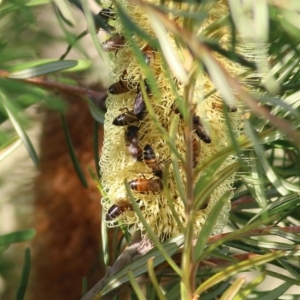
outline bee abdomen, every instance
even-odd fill
[[[161,191],[162,191],[163,187],[162,181],[160,179],[156,178],[152,179],[143,178],[139,178],[129,182],[129,185],[131,189],[135,191],[143,194],[147,194],[150,192],[157,193]]]
[[[127,147],[128,152],[130,153],[132,157],[138,161],[142,161],[143,159],[143,153],[142,148],[138,145],[133,145],[129,144]]]
[[[132,207],[130,203],[126,201],[122,200],[118,202],[117,203],[112,205],[108,210],[106,216],[106,221],[110,221],[115,219],[128,210],[132,210]]]
[[[195,115],[193,115],[193,127],[197,136],[203,141],[206,143],[211,143],[211,139],[206,129],[205,129],[199,116]]]
[[[112,124],[116,126],[123,126],[127,125],[132,124],[139,121],[138,117],[134,115],[133,111],[126,111],[118,116],[113,120]]]

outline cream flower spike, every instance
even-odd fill
[[[180,221],[185,225],[186,221],[184,204],[180,197],[171,166],[169,171],[168,186],[163,188],[162,177],[164,167],[170,160],[170,148],[147,112],[140,83],[142,71],[135,57],[124,36],[122,23],[117,17],[114,24],[116,31],[112,37],[103,43],[104,50],[113,52],[111,56],[110,73],[111,84],[106,102],[107,108],[104,126],[104,144],[100,161],[101,171],[101,183],[106,194],[102,199],[102,204],[106,213],[106,220],[109,227],[120,226],[132,226],[136,230],[140,230],[144,240],[149,238],[146,231],[133,209],[123,181],[127,180],[140,209],[149,226],[161,241],[171,238],[181,233],[163,192],[164,188],[169,192]],[[199,100],[215,88],[213,84],[206,74],[201,74],[197,79],[194,94],[195,112],[193,116],[193,161],[194,167],[207,160],[225,147],[229,145],[230,140],[223,114],[223,102],[219,95],[215,93],[204,100]],[[151,105],[161,125],[169,133],[171,123],[175,115],[180,115],[178,109],[174,105],[175,97],[172,92],[169,80],[164,69],[165,64],[161,53],[152,49],[140,37],[132,36],[144,54],[146,63],[150,66],[156,80],[157,87],[161,95],[160,100],[152,94],[151,87],[144,81],[145,88]],[[234,177],[232,176],[215,189],[196,214],[196,220],[194,226],[194,233],[195,237],[199,234],[207,217],[214,206],[225,192],[231,191]],[[155,36],[148,18],[144,11],[137,5],[129,1],[123,1],[131,18],[145,31],[151,36]],[[214,4],[214,8],[199,30],[201,32],[210,24],[229,12],[225,1],[220,1]],[[180,118],[176,139],[176,148],[182,157],[186,156],[184,128],[183,122]],[[221,233],[227,221],[230,208],[230,198],[220,214],[217,222],[212,233]],[[229,114],[235,135],[239,135],[242,112],[239,106],[236,111]],[[231,74],[237,76],[244,71],[241,67],[216,55]],[[183,184],[187,180],[183,165],[178,161]],[[235,162],[234,157],[229,157],[222,165],[220,170]],[[229,35],[225,33],[220,40],[224,48],[229,39]],[[178,84],[178,93],[182,93],[183,87]],[[174,51],[177,52],[175,41],[173,40]],[[154,3],[158,1],[148,1]]]

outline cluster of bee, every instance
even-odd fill
[[[127,126],[124,133],[125,145],[129,153],[135,161],[140,162],[144,161],[147,166],[152,169],[153,177],[149,179],[145,178],[144,176],[129,182],[130,189],[142,194],[146,194],[150,192],[154,193],[158,193],[164,188],[161,180],[163,172],[161,165],[156,156],[154,149],[148,143],[143,150],[140,144],[139,133],[140,127],[132,124],[142,121],[147,112],[145,103],[143,98],[143,94],[139,86],[138,86],[133,108],[132,110],[125,109],[125,111],[116,117],[113,121],[113,125],[118,126]],[[127,210],[133,210],[128,199],[121,199],[111,206],[106,215],[106,220],[113,220],[119,216]],[[127,86],[123,77],[119,82],[115,83],[109,87],[109,92],[113,94],[125,93],[128,90],[123,87]],[[146,91],[149,97],[151,93],[146,81],[145,82]]]
[[[140,127],[132,124],[142,121],[147,112],[145,103],[142,92],[138,84],[134,105],[132,110],[125,109],[125,112],[122,113],[115,118],[112,123],[116,126],[127,126],[124,136],[126,148],[133,159],[139,162],[143,161],[148,167],[152,169],[153,177],[149,179],[145,178],[144,176],[129,182],[130,189],[142,194],[146,194],[150,192],[155,193],[159,193],[163,188],[162,178],[163,174],[163,170],[161,164],[158,160],[153,148],[148,144],[142,149],[140,144],[139,133]],[[193,163],[194,167],[197,165],[200,152],[200,143],[198,139],[199,138],[206,143],[210,143],[211,140],[201,121],[200,117],[196,115],[193,115],[193,128],[196,136],[193,135]],[[106,215],[106,220],[111,221],[118,217],[126,211],[133,210],[128,198],[120,199],[109,208]],[[121,94],[129,91],[127,82],[122,75],[120,80],[110,86],[108,90],[112,94]],[[144,81],[147,95],[151,97],[151,92],[146,80]],[[178,109],[174,106],[173,111],[181,115]]]
[[[124,137],[127,150],[134,160],[140,162],[144,161],[147,166],[152,169],[154,177],[149,179],[145,178],[144,176],[129,182],[131,189],[139,193],[144,194],[151,192],[156,193],[160,192],[163,188],[162,179],[162,169],[154,150],[148,143],[143,150],[140,144],[139,133],[140,127],[133,124],[143,120],[147,112],[145,103],[140,85],[138,85],[135,99],[132,111],[124,107],[124,112],[117,116],[112,123],[116,126],[126,126]],[[106,220],[109,221],[118,217],[127,210],[132,210],[132,206],[127,198],[120,199],[108,209],[106,216]],[[105,51],[118,51],[126,42],[124,36],[118,33],[114,33],[109,39],[102,43],[102,46]],[[118,82],[114,83],[108,88],[108,92],[113,95],[119,95],[130,91],[128,79],[126,77],[127,73],[125,69]],[[151,47],[147,46],[142,50],[147,64],[149,64],[153,56],[153,52]],[[148,84],[146,80],[144,81],[146,92],[149,97],[152,95]]]
[[[121,114],[114,118],[112,124],[116,126],[126,126],[124,137],[125,141],[125,145],[129,153],[136,162],[144,162],[152,171],[153,177],[149,179],[143,176],[128,182],[130,187],[134,191],[141,194],[147,194],[151,192],[155,194],[161,192],[163,188],[162,178],[163,174],[163,170],[153,148],[148,144],[142,149],[139,137],[140,126],[135,125],[143,120],[147,112],[146,106],[140,84],[136,86],[136,94],[132,110],[125,108]],[[192,143],[193,149],[193,166],[195,167],[198,163],[200,151],[200,143],[199,139],[206,143],[210,143],[211,139],[199,116],[194,114],[192,118],[194,134]],[[133,210],[128,198],[123,198],[117,200],[108,210],[106,216],[106,221],[112,221],[128,210]],[[109,52],[115,51],[117,53],[126,43],[125,37],[119,33],[113,33],[111,37],[102,43],[103,50]],[[114,83],[108,88],[108,92],[113,95],[119,95],[130,91],[129,79],[127,77],[127,71],[124,70],[118,81]],[[154,51],[149,45],[142,49],[146,63],[149,65],[154,56]],[[102,11],[104,11],[101,15],[106,16],[106,20],[113,19],[114,15],[111,7]],[[152,96],[151,91],[146,79],[144,80],[145,90],[149,98]],[[182,119],[182,115],[174,103],[172,107],[174,113],[179,114]]]

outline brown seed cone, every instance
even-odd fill
[[[87,107],[87,103],[78,97],[65,97],[68,108],[65,116],[76,153],[90,188],[85,189],[79,181],[72,164],[63,130],[60,114],[54,111],[47,110],[43,123],[43,130],[40,142],[40,159],[39,174],[34,181],[35,203],[35,227],[38,232],[32,244],[32,266],[27,299],[71,300],[80,299],[82,292],[82,278],[86,275],[89,289],[106,273],[102,258],[100,240],[100,220],[101,216],[100,195],[88,172],[87,165],[95,169],[93,149],[93,119]],[[101,150],[103,132],[101,127],[99,134],[100,148]]]

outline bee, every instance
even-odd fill
[[[145,112],[146,110],[146,106],[144,100],[142,91],[140,87],[138,84],[136,97],[134,103],[133,111],[135,115],[139,115]],[[145,83],[145,87],[147,95],[150,96],[152,95],[149,87],[146,80],[143,82]]]
[[[210,200],[210,195],[200,207],[199,209],[206,209],[208,205],[208,203]]]
[[[163,188],[163,186],[162,181],[158,178],[152,178],[148,179],[144,177],[140,177],[140,178],[130,181],[129,184],[130,188],[135,191],[142,194],[149,194],[150,191],[154,193],[160,192]]]
[[[137,116],[135,114],[134,116],[133,110],[131,111],[130,112],[127,108],[126,111],[118,116],[113,120],[112,124],[116,126],[123,126],[131,124],[137,122],[139,120]]]
[[[156,157],[156,155],[152,147],[148,144],[144,147],[143,155],[145,164],[150,168],[152,169],[154,175],[160,178],[162,178],[163,173],[162,170],[162,169]]]
[[[155,55],[153,51],[153,50],[150,45],[145,46],[142,50],[143,54],[144,55],[146,64],[150,65],[150,64],[153,60]]]
[[[141,147],[139,146],[139,142],[138,137],[139,127],[133,125],[129,125],[131,126],[128,126],[126,131],[125,132],[125,144],[128,150],[132,157],[138,161],[142,161],[143,159],[143,151]]]
[[[116,20],[116,12],[113,10],[112,5],[105,9],[103,9],[97,14],[102,17],[102,19],[106,21],[107,22],[110,20],[108,19]]]
[[[102,43],[102,49],[107,52],[118,50],[124,45],[126,41],[124,36],[118,33],[114,33],[111,38],[108,39]]]
[[[98,29],[102,28],[111,32],[115,30],[115,28],[109,25],[108,22],[110,19],[115,20],[116,20],[116,14],[114,10],[113,11],[112,6],[109,7],[105,9],[103,9],[99,12],[97,16],[102,20],[100,22],[99,20],[96,24],[97,28]]]
[[[108,89],[109,93],[114,94],[112,95],[117,95],[128,92],[129,90],[128,84],[128,80],[124,78],[127,73],[127,72],[128,71],[124,70],[123,74],[120,76],[119,81],[112,84]]]
[[[212,103],[212,108],[215,109],[222,110],[223,108],[224,103],[223,105],[223,103],[215,102]],[[228,110],[228,112],[235,112],[239,109],[235,106],[230,106],[226,105],[226,106]]]
[[[211,139],[207,131],[204,127],[200,118],[198,115],[194,114],[192,117],[193,127],[193,129],[195,133],[200,139],[206,143],[211,143]],[[173,111],[177,114],[179,113],[181,118],[182,118],[182,115],[179,110],[175,103],[173,103],[172,107]]]
[[[193,120],[193,129],[194,129],[196,134],[200,139],[206,143],[211,143],[211,139],[207,131],[204,127],[200,118],[200,117],[194,114],[193,117],[192,122]]]
[[[193,167],[196,167],[198,163],[200,153],[200,149],[201,145],[197,138],[193,137],[192,145],[193,155]]]
[[[130,112],[127,108],[126,111],[118,116],[113,120],[112,124],[116,126],[122,126],[129,125],[142,120],[146,114],[146,110],[139,113],[140,114],[135,115],[132,109]]]
[[[106,218],[105,216],[106,221],[110,221],[117,218],[118,217],[126,211],[129,210],[133,210],[131,205],[128,200],[129,199],[121,199],[119,200],[109,208],[106,214]]]

